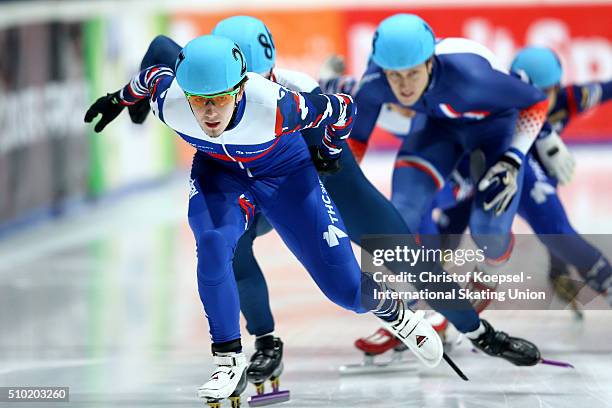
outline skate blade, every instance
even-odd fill
[[[584,313],[579,309],[574,309],[573,312],[574,312],[574,316],[576,320],[580,321],[584,320]]]
[[[358,375],[365,374],[388,373],[411,370],[416,370],[417,366],[415,361],[402,360],[404,361],[375,362],[368,364],[360,363],[362,364],[352,364],[339,367],[339,373],[342,375]]]
[[[571,363],[557,360],[547,359],[541,358],[540,360],[540,364],[550,365],[553,366],[566,368],[570,368],[574,369],[575,368]]]
[[[584,319],[584,315],[582,311],[577,304],[578,303],[574,300],[576,299],[572,299],[572,302],[570,302],[570,306],[575,318],[580,321]]]
[[[568,368],[575,369],[575,368],[571,363],[563,361],[557,360],[548,359],[540,358],[538,364],[554,366],[564,368]],[[472,348],[472,352],[476,354],[481,354],[479,350]]]
[[[285,402],[290,400],[290,390],[285,390],[283,391],[279,391],[267,393],[251,396],[248,399],[248,404],[250,407],[254,407],[265,406]]]

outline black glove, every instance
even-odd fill
[[[106,125],[113,121],[121,112],[124,107],[120,102],[119,95],[119,91],[99,98],[87,111],[84,119],[86,123],[91,123],[98,114],[102,115],[101,119],[95,124],[94,131],[98,133],[102,131]]]
[[[133,105],[128,106],[128,111],[132,122],[136,124],[142,124],[147,117],[150,111],[150,107],[149,98],[146,98],[139,101]]]
[[[334,174],[341,170],[340,158],[339,154],[337,157],[329,159],[324,157],[320,152],[318,146],[310,146],[309,149],[312,160],[318,173],[324,175]]]

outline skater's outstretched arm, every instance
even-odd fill
[[[270,79],[278,84],[291,90],[292,91],[319,94],[327,94],[346,93],[350,94],[350,92],[345,92],[341,90],[322,90],[318,83],[311,77],[304,73],[297,71],[275,68]],[[320,126],[313,128],[305,129],[301,132],[308,146],[318,147],[325,134],[325,128]]]
[[[158,86],[164,81],[169,86],[174,77],[174,72],[170,67],[163,65],[156,65],[145,69],[131,79],[131,81],[119,91],[120,100],[125,106],[130,105],[146,98],[150,98],[154,100],[159,93]]]
[[[355,104],[349,95],[341,94],[324,94],[296,92],[280,87],[276,113],[275,135],[280,136],[311,128],[324,127],[325,133],[319,151],[326,159],[337,159],[342,151],[342,143],[349,135],[353,125],[356,108]]]
[[[612,99],[612,80],[605,82],[594,82],[582,85],[570,85],[561,89],[558,99],[557,105],[554,110],[558,111],[563,108],[568,114],[568,121],[577,115],[593,108]]]
[[[559,135],[571,120],[581,113],[596,107],[612,98],[612,81],[606,82],[595,82],[583,85],[570,85],[561,89],[558,94],[554,106],[550,112],[548,122],[542,127],[535,145],[537,150],[539,159],[550,176],[557,179],[561,185],[568,184],[572,179],[575,167],[575,161],[569,150]]]
[[[169,67],[162,65],[156,65],[143,70],[132,78],[131,81],[118,91],[99,98],[87,111],[85,117],[85,122],[90,123],[100,114],[101,118],[94,127],[94,131],[99,133],[113,120],[120,114],[124,107],[133,105],[144,99],[152,99],[154,102],[159,94],[169,87],[174,77],[174,73]],[[158,114],[158,116],[163,122],[163,114]]]

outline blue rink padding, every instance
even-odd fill
[[[50,205],[41,207],[21,215],[17,218],[0,224],[0,241],[8,238],[13,234],[25,229],[32,228],[55,219],[60,219],[72,216],[93,207],[118,201],[135,194],[156,189],[176,179],[180,178],[186,180],[188,179],[188,173],[186,169],[177,169],[164,176],[153,179],[134,182],[124,186],[111,190],[96,198],[84,197],[71,198],[60,202],[55,205]]]

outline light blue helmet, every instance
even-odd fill
[[[247,70],[245,58],[239,46],[228,38],[214,35],[204,35],[191,40],[180,52],[175,65],[175,73],[178,84],[185,92],[193,94],[210,95],[226,91],[234,87],[245,78]]]
[[[413,14],[397,14],[383,20],[379,25],[374,35],[373,43],[372,58],[375,63],[384,69],[398,70],[411,68],[425,62],[434,54],[435,44],[435,37],[433,31],[423,19]]]
[[[256,18],[248,16],[233,16],[220,21],[215,27],[211,33],[228,37],[239,45],[246,58],[247,67],[248,71],[262,74],[267,73],[274,67],[276,55],[275,46],[272,37],[266,25],[260,20]]]
[[[549,48],[532,46],[521,49],[514,59],[511,66],[511,70],[517,72],[522,70],[527,74],[533,85],[541,89],[549,88],[560,83],[562,75],[562,69],[561,64],[556,54]]]

